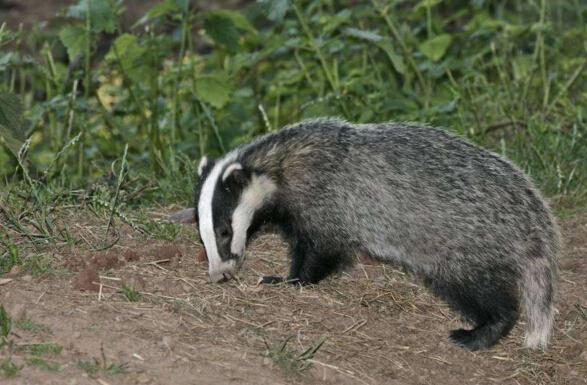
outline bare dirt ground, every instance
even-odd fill
[[[88,251],[87,247],[62,245],[52,248],[49,254],[55,262],[51,272],[35,276],[15,272],[0,278],[0,300],[14,321],[9,346],[5,348],[20,371],[12,378],[0,378],[2,384],[289,384],[296,383],[365,384],[587,384],[587,214],[562,223],[566,246],[560,262],[561,267],[558,312],[553,341],[546,352],[523,349],[523,320],[504,341],[491,350],[471,353],[454,346],[447,339],[448,331],[460,325],[458,317],[420,285],[412,276],[389,266],[358,263],[353,270],[310,287],[278,286],[257,286],[257,280],[261,275],[286,273],[287,267],[286,249],[277,236],[262,236],[248,251],[249,258],[237,281],[215,284],[208,283],[206,262],[198,262],[196,257],[201,250],[193,225],[183,225],[179,238],[172,242],[148,239],[126,226],[121,227],[121,238],[117,245],[106,251]],[[76,224],[78,236],[89,240],[105,231],[104,226],[79,219]],[[141,292],[137,302],[131,302],[119,291],[125,285]],[[324,340],[313,357],[303,352]],[[53,346],[39,352],[39,346]]]

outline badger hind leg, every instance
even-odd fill
[[[518,316],[505,316],[501,315],[497,320],[493,319],[478,326],[471,330],[459,329],[451,331],[450,336],[450,340],[457,345],[472,351],[489,348],[497,343],[500,339],[508,334],[514,326]]]
[[[450,337],[451,341],[460,346],[472,351],[489,348],[495,344],[509,333],[517,321],[519,313],[519,302],[516,288],[517,276],[507,269],[487,268],[476,272],[468,271],[467,279],[459,279],[455,277],[451,280],[445,277],[429,277],[424,281],[431,290],[447,302],[452,309],[463,315],[465,319],[475,325],[472,330],[458,329],[451,332]]]

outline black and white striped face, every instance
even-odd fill
[[[267,177],[255,174],[245,169],[236,159],[236,153],[231,153],[213,164],[205,158],[200,162],[198,169],[201,180],[199,184],[199,194],[196,213],[201,238],[205,247],[209,265],[209,275],[212,282],[218,282],[232,277],[238,270],[244,259],[248,231],[253,221],[255,214],[269,201],[275,190],[275,184]]]

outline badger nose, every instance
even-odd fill
[[[209,273],[210,281],[214,283],[224,282],[233,278],[236,270],[235,261],[231,260],[226,262],[222,261],[218,266],[214,266],[211,264],[209,268]]]

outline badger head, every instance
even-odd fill
[[[241,266],[244,260],[246,243],[252,233],[250,230],[256,215],[269,204],[276,189],[274,182],[266,176],[248,169],[238,161],[234,152],[215,162],[204,157],[199,164],[198,171],[200,179],[196,188],[196,197],[195,214],[199,228],[200,236],[205,248],[209,264],[209,275],[212,282],[218,282],[233,277]]]

